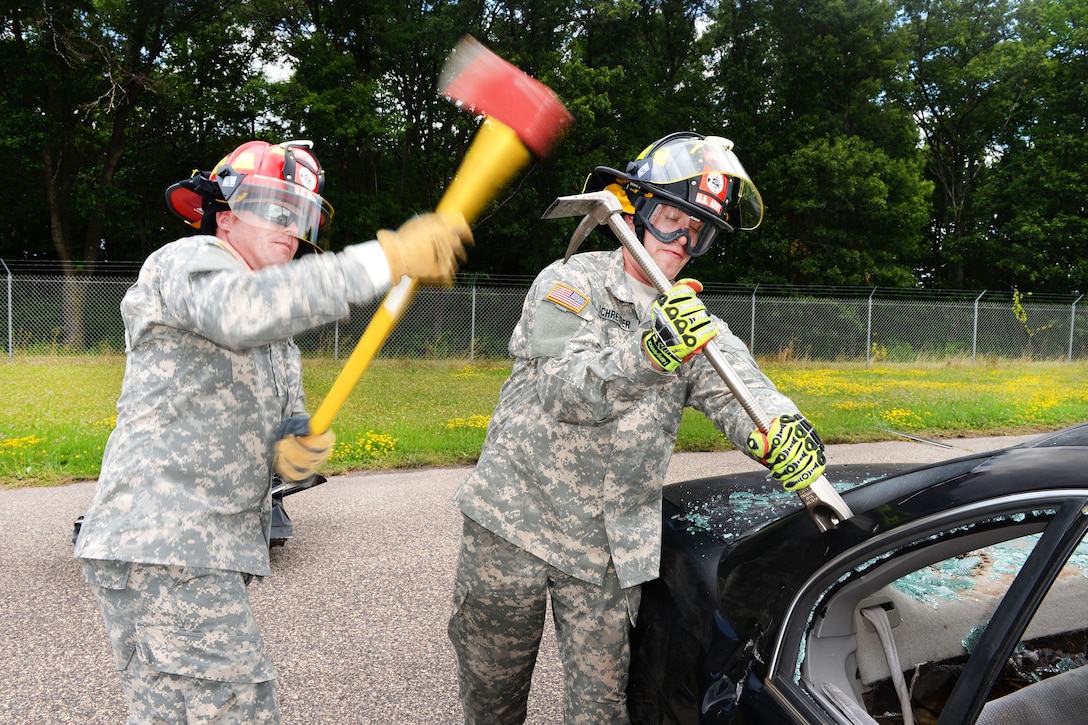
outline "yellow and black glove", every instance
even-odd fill
[[[649,359],[664,371],[673,371],[708,344],[718,333],[718,327],[697,295],[703,288],[701,283],[691,278],[681,280],[666,293],[657,298],[652,307],[652,328],[643,337],[643,347]]]
[[[795,491],[806,487],[819,478],[827,468],[824,444],[808,420],[799,414],[774,417],[767,432],[753,431],[747,441],[749,452],[761,463],[770,469],[772,478],[780,482],[787,491]]]
[[[406,221],[397,231],[381,230],[377,233],[377,239],[386,257],[394,285],[404,276],[429,284],[452,285],[460,261],[466,258],[465,245],[471,245],[473,239],[471,229],[462,214],[454,212],[420,214]]]
[[[323,465],[329,457],[336,437],[331,430],[315,435],[309,434],[309,416],[302,415],[292,417],[282,423],[277,432],[278,438],[274,445],[274,469],[283,481],[296,482],[307,480],[316,474],[319,467]]]

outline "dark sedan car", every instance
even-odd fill
[[[661,578],[646,585],[633,641],[629,706],[634,723],[1017,723],[1088,723],[1088,541],[1088,427],[1087,423],[1035,439],[1028,444],[909,470],[878,466],[832,466],[828,474],[855,516],[822,534],[794,496],[776,492],[762,473],[739,474],[666,486]]]

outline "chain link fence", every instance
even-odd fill
[[[1088,313],[1080,295],[1019,295],[1013,292],[904,290],[900,289],[709,285],[700,298],[762,359],[853,362],[975,361],[990,358],[1068,361],[1088,359]],[[18,356],[120,354],[124,351],[124,330],[119,311],[120,300],[136,278],[139,265],[98,265],[96,269],[69,275],[28,265],[9,265],[0,259],[4,290],[0,316],[8,359]],[[412,305],[380,351],[379,357],[479,360],[508,358],[507,342],[519,315],[531,277],[486,278],[464,274],[451,289],[421,288]],[[346,359],[380,303],[353,310],[350,318],[295,337],[304,354]]]

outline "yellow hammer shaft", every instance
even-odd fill
[[[418,286],[415,280],[405,277],[390,290],[367,326],[330,390],[311,418],[310,423],[311,434],[316,434],[326,431],[360,378],[383,345],[410,305]]]
[[[531,154],[513,129],[491,118],[485,118],[455,176],[436,208],[440,212],[461,212],[471,225],[486,206],[512,177],[531,160]],[[415,280],[405,277],[392,287],[361,337],[334,384],[311,418],[310,424],[311,434],[325,432],[360,378],[411,304],[419,285]]]

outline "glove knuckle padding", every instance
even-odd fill
[[[801,415],[784,415],[773,419],[766,434],[753,431],[748,440],[749,450],[763,463],[770,468],[772,477],[782,483],[786,490],[793,491],[805,486],[824,472],[826,464],[824,445],[809,422]]]
[[[695,280],[685,280],[656,298],[652,310],[652,328],[643,338],[651,358],[667,370],[673,370],[708,343],[718,333],[716,324],[706,311],[706,307],[695,294],[695,289],[703,289]]]
[[[679,342],[679,337],[675,326],[667,319],[662,319],[662,316],[655,311],[653,322],[653,330],[661,342],[670,347]]]

